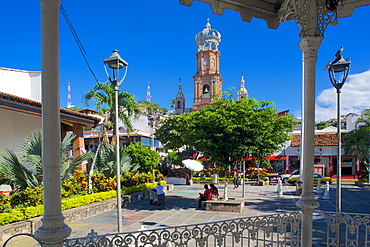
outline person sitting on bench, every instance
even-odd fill
[[[198,207],[201,208],[201,204],[203,200],[204,201],[211,200],[212,199],[212,195],[210,190],[209,189],[207,184],[205,184],[204,187],[205,190],[203,194],[201,193],[199,193],[200,197],[199,198]]]
[[[218,199],[219,197],[218,189],[214,184],[210,184],[210,189],[212,196],[213,199]]]

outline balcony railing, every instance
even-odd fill
[[[291,212],[293,213],[278,214],[265,216],[242,218],[224,221],[165,228],[132,232],[128,233],[112,234],[99,236],[93,233],[89,236],[84,238],[66,239],[64,247],[88,247],[92,246],[96,247],[109,246],[192,246],[199,246],[203,247],[208,246],[299,246],[300,238],[300,228],[301,216],[300,212]]]
[[[154,246],[161,247],[173,247],[177,246],[181,247],[194,246],[204,247],[229,246],[235,247],[240,246],[266,246],[271,247],[300,246],[301,226],[301,213],[298,211],[279,214],[253,217],[241,218],[230,220],[198,224],[164,228],[123,233],[100,235],[93,231],[86,237],[66,239],[64,242],[64,247],[104,247],[111,246],[132,247],[141,246],[150,247]],[[313,213],[312,246],[319,247],[325,246],[329,247],[333,246],[356,247],[370,247],[370,214],[364,214],[325,212],[318,211]],[[21,235],[34,238],[33,234],[17,234],[8,239],[3,246],[7,247],[11,239]]]

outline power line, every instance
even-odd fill
[[[96,81],[97,83],[98,81],[98,80],[88,61],[86,56],[87,54],[81,41],[78,36],[78,35],[73,26],[72,23],[68,17],[68,16],[64,8],[61,3],[60,8],[61,12],[65,19],[70,29],[75,40],[82,55],[89,69]]]

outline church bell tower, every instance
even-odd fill
[[[206,27],[200,32],[196,34],[195,39],[196,43],[198,47],[198,52],[196,55],[196,74],[197,75],[193,76],[194,82],[194,99],[192,111],[195,111],[201,109],[215,100],[222,97],[222,81],[220,73],[220,53],[218,50],[219,43],[221,42],[221,34],[217,30],[211,29],[211,25],[208,18],[207,20]]]

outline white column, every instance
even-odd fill
[[[60,129],[59,70],[59,15],[58,15],[60,0],[41,0],[42,46],[42,125],[43,133],[42,146],[43,168],[44,202],[44,215],[42,219],[42,226],[35,231],[35,236],[38,240],[44,242],[43,246],[52,246],[58,247],[63,245],[63,239],[70,235],[71,230],[64,222],[64,217],[61,210],[61,189],[60,166],[60,142],[61,138]]]
[[[299,44],[303,53],[304,61],[304,107],[304,113],[303,117],[304,121],[304,125],[303,136],[301,144],[301,149],[304,150],[303,154],[301,158],[303,161],[303,171],[301,171],[302,181],[303,181],[301,199],[296,203],[301,208],[302,214],[302,227],[301,246],[306,247],[312,247],[312,226],[313,210],[319,206],[319,203],[315,200],[313,190],[313,175],[314,153],[314,139],[315,117],[315,84],[316,70],[317,52],[323,38],[315,36],[305,36]]]

